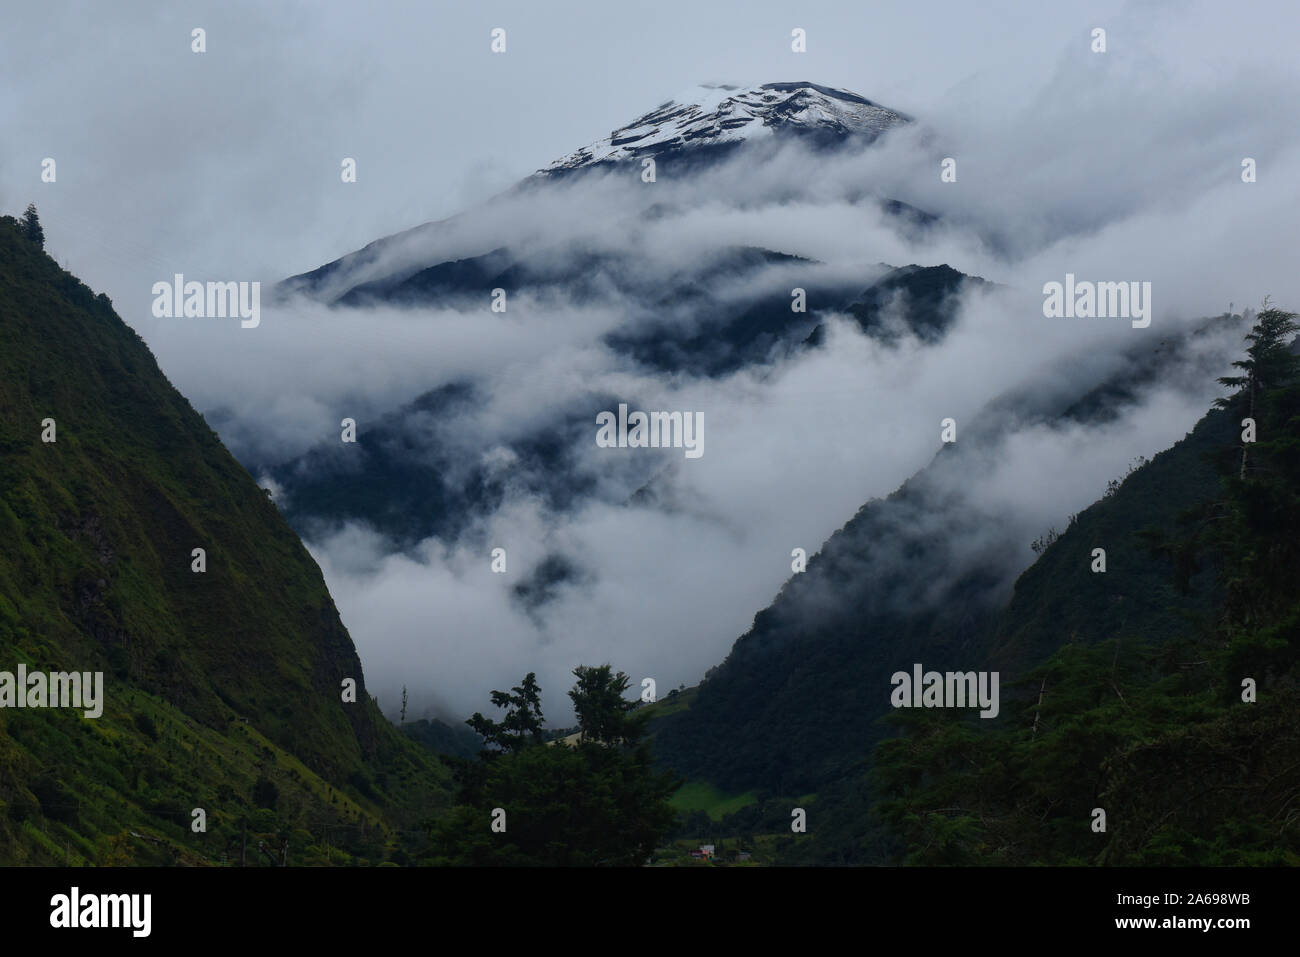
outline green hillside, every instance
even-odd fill
[[[1101,535],[1119,572],[1078,583],[1070,593],[1043,597],[1031,586],[1015,590],[1016,605],[1052,628],[1029,636],[997,616],[1013,591],[1006,569],[1018,567],[1029,545],[995,516],[977,512],[957,493],[967,475],[988,470],[991,447],[972,423],[961,442],[945,447],[928,466],[887,498],[868,502],[810,558],[806,572],[793,576],[701,686],[688,711],[664,715],[654,723],[656,754],[688,779],[705,779],[732,793],[763,787],[783,796],[818,791],[862,769],[874,745],[888,732],[877,720],[890,710],[887,695],[867,689],[889,689],[889,676],[902,665],[930,660],[975,668],[995,645],[1006,645],[1007,665],[1034,665],[1055,647],[1055,628],[1068,626],[1096,638],[1131,611],[1135,617],[1174,605],[1191,614],[1205,602],[1201,596],[1174,594],[1166,569],[1148,559],[1143,530],[1151,526],[1168,529],[1216,483],[1214,470],[1200,455],[1216,439],[1197,435],[1127,478],[1123,501],[1108,498],[1079,516],[1060,543],[1027,573],[1030,584],[1088,553]],[[991,415],[992,422],[1010,421],[1010,415]],[[1042,413],[1049,418],[1062,415],[1061,408]]]
[[[1239,390],[1201,422],[1191,438],[1164,456],[1165,483],[1178,483],[1177,465],[1191,471],[1197,450],[1217,465],[1222,480],[1165,535],[1147,535],[1145,552],[1130,537],[1128,562],[1162,563],[1177,590],[1210,597],[1200,614],[1179,614],[1135,593],[1128,575],[1099,595],[1084,585],[1079,551],[1101,532],[1084,521],[1111,522],[1109,534],[1140,527],[1156,487],[1134,478],[1080,519],[1080,535],[1062,537],[1023,578],[993,637],[994,650],[1056,646],[1046,661],[1025,675],[1009,720],[990,727],[935,710],[906,716],[906,734],[880,746],[869,784],[881,803],[858,814],[884,821],[894,840],[894,861],[924,864],[1300,865],[1300,821],[1294,805],[1300,786],[1300,499],[1300,364],[1286,344],[1299,328],[1292,314],[1266,309],[1251,333],[1249,355],[1238,364],[1245,374],[1223,382]],[[1242,443],[1242,422],[1256,422],[1257,442]],[[1215,567],[1214,582],[1197,582],[1196,568]]]
[[[944,471],[980,467],[969,449],[949,449],[887,500],[871,502],[826,544],[698,688],[686,708],[660,708],[652,726],[657,754],[692,782],[684,791],[752,793],[756,799],[708,828],[718,836],[789,832],[790,809],[816,791],[807,838],[792,842],[782,858],[790,862],[883,863],[1250,862],[1272,858],[1265,833],[1287,849],[1295,839],[1285,797],[1297,785],[1294,670],[1297,556],[1297,391],[1277,383],[1255,410],[1262,434],[1246,481],[1230,478],[1241,461],[1242,398],[1206,416],[1185,439],[1135,470],[1072,520],[1002,598],[995,577],[955,563],[950,543],[988,518],[950,509],[942,496]],[[995,722],[944,709],[895,712],[888,704],[889,673],[910,661],[1000,671],[1002,712]],[[1088,815],[1111,800],[1113,841],[1090,832]],[[1244,711],[1239,681],[1251,675],[1270,692]],[[991,529],[985,569],[996,567],[1003,542]],[[1091,572],[1092,550],[1106,548],[1106,573]],[[930,588],[928,601],[915,601],[918,582]],[[1191,794],[1212,810],[1192,813]],[[701,829],[708,822],[698,813],[686,826]]]
[[[93,293],[20,234],[15,221],[5,216],[0,230],[0,670],[104,672],[104,715],[92,720],[71,709],[0,709],[0,863],[234,862],[381,860],[422,839],[417,821],[448,802],[448,775],[433,756],[390,726],[366,693],[360,662],[314,561],[274,505],[161,372],[143,341],[116,316],[107,297]],[[193,809],[204,808],[208,831],[198,834],[189,827]],[[356,679],[356,704],[342,701],[343,679]],[[191,570],[196,547],[206,551],[206,572]],[[54,420],[55,442],[41,441],[47,419]]]

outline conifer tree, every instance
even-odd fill
[[[1225,409],[1244,412],[1246,417],[1254,419],[1260,393],[1290,381],[1297,373],[1298,359],[1289,349],[1290,341],[1300,329],[1296,313],[1269,307],[1267,298],[1254,326],[1245,338],[1249,345],[1246,358],[1233,363],[1234,367],[1242,370],[1244,374],[1219,378],[1218,383],[1238,390],[1231,396],[1216,400],[1216,405]],[[1246,479],[1248,449],[1243,442],[1240,479]]]
[[[44,249],[44,235],[35,204],[29,204],[20,222],[21,231],[25,238],[34,243],[40,248]]]

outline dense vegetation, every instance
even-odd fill
[[[23,221],[0,217],[0,670],[103,671],[106,701],[100,719],[62,708],[0,709],[0,863],[368,863],[637,865],[652,857],[689,861],[687,836],[780,862],[954,864],[1300,864],[1300,709],[1296,709],[1300,624],[1300,396],[1292,313],[1261,311],[1227,396],[1185,439],[1115,483],[1097,503],[1035,542],[1036,562],[1012,584],[999,577],[1003,549],[1025,548],[983,515],[946,508],[951,476],[979,466],[979,441],[948,449],[893,496],[867,504],[781,593],[703,685],[641,710],[624,698],[629,679],[607,666],[574,669],[575,741],[545,733],[535,675],[492,697],[503,718],[471,717],[472,732],[425,720],[395,730],[366,693],[359,661],[314,562],[267,496],[166,378],[139,337],[97,296],[48,258],[34,208]],[[995,722],[950,709],[891,711],[880,693],[901,660],[1001,670],[1003,711]],[[1105,384],[1050,415],[1102,417],[1132,384]],[[909,273],[934,287],[929,308],[939,309],[956,273]],[[874,323],[892,299],[882,293],[858,319]],[[689,784],[652,767],[649,743]],[[791,834],[791,809],[807,810],[808,833]],[[987,552],[957,554],[962,536],[978,537]],[[1108,551],[1104,575],[1088,568],[1098,544]],[[343,678],[356,679],[356,702],[341,698]],[[206,570],[194,571],[193,548],[206,549]]]
[[[1211,599],[1200,593],[1178,594],[1164,568],[1148,559],[1139,532],[1148,525],[1173,529],[1179,515],[1216,489],[1215,471],[1200,456],[1231,434],[1222,421],[1207,423],[1124,482],[1124,496],[1110,495],[1077,517],[1060,541],[1023,575],[1013,594],[1006,570],[1022,566],[1027,543],[993,516],[969,510],[952,492],[968,474],[991,468],[986,443],[970,424],[961,443],[945,447],[932,463],[887,498],[869,502],[809,560],[806,573],[793,576],[699,689],[690,707],[653,722],[656,753],[690,780],[710,780],[729,792],[760,786],[787,797],[821,790],[862,769],[872,746],[887,732],[877,721],[888,709],[887,696],[865,690],[886,688],[899,662],[951,661],[971,668],[992,650],[1011,656],[1010,665],[1037,665],[1056,645],[1054,629],[1102,641],[1127,617],[1160,618],[1171,605],[1191,613]],[[1114,573],[1056,588],[1082,548],[1084,560],[1096,541],[1108,541]],[[1081,399],[1041,412],[1045,421],[1074,416],[1090,422],[1106,414],[1108,382]],[[992,421],[1025,421],[1025,410],[1014,415],[986,417]],[[1164,634],[1177,627],[1162,619]]]
[[[947,513],[930,474],[962,464],[961,451],[950,449],[889,499],[868,504],[786,588],[683,706],[655,705],[655,750],[694,787],[716,786],[715,800],[687,816],[682,834],[788,834],[791,807],[809,807],[809,833],[780,851],[791,862],[880,863],[1214,862],[1295,859],[1289,797],[1297,786],[1293,661],[1298,488],[1294,451],[1300,438],[1285,312],[1265,311],[1257,325],[1242,377],[1224,384],[1243,390],[1205,417],[1185,439],[1113,484],[1099,501],[1038,542],[1038,558],[1002,600],[998,583],[973,572],[944,580],[935,570],[953,568],[945,542],[980,517]],[[880,693],[899,661],[941,662],[1002,672],[1002,715],[992,722],[948,709],[892,711]],[[1105,386],[1072,405],[1069,415],[1102,415],[1114,389]],[[1241,420],[1249,414],[1252,390],[1260,439],[1243,450]],[[1098,806],[1108,813],[1108,831],[1093,833],[1091,813]],[[1106,547],[1107,572],[1090,571],[1092,549]],[[1240,701],[1245,676],[1258,682],[1258,702]],[[928,601],[915,601],[918,580],[930,588]]]
[[[506,712],[500,723],[475,713],[468,722],[489,744],[477,762],[457,761],[460,788],[455,809],[432,825],[434,863],[476,865],[635,866],[647,861],[677,820],[668,800],[679,782],[653,769],[644,735],[644,715],[634,712],[635,703],[624,698],[630,679],[604,666],[574,668],[575,685],[569,693],[579,723],[575,741],[547,741],[542,729],[541,691],[532,672],[510,692],[492,691],[492,703]]]
[[[396,732],[367,695],[359,660],[314,561],[273,504],[185,399],[167,382],[145,344],[114,312],[107,296],[96,295],[42,252],[32,212],[24,222],[0,218],[0,670],[103,671],[105,704],[102,718],[58,708],[0,709],[0,863],[297,863],[400,860],[426,846],[419,820],[450,801],[450,775],[431,753]],[[349,676],[357,681],[356,703],[343,703],[340,684]],[[192,571],[195,548],[206,549],[206,572]],[[206,831],[194,831],[196,807],[205,813]]]
[[[911,863],[1067,863],[1223,865],[1300,863],[1300,707],[1300,591],[1295,586],[1300,557],[1300,366],[1287,345],[1297,330],[1294,314],[1266,308],[1249,336],[1248,356],[1237,364],[1243,374],[1220,381],[1238,390],[1209,416],[1245,433],[1244,419],[1255,421],[1257,441],[1224,442],[1214,455],[1223,475],[1222,492],[1188,511],[1176,536],[1148,535],[1154,553],[1170,559],[1170,576],[1181,589],[1191,589],[1189,574],[1211,556],[1218,566],[1218,601],[1202,615],[1179,620],[1176,634],[1166,638],[1140,628],[1119,629],[1103,644],[1067,641],[1023,681],[1032,693],[1021,700],[1016,719],[988,730],[939,710],[909,715],[907,734],[878,748],[875,774],[885,799],[879,808],[899,842],[897,859]],[[1106,813],[1106,830],[1091,826],[1097,807]],[[1067,575],[1057,590],[1071,590]]]

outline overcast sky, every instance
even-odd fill
[[[919,118],[961,162],[960,189],[941,185],[929,154],[903,136],[852,166],[783,164],[734,173],[798,182],[801,201],[757,210],[741,204],[744,182],[679,193],[689,214],[653,227],[647,267],[691,247],[747,242],[817,257],[840,269],[878,261],[944,263],[1030,293],[1069,270],[1101,278],[1153,280],[1159,325],[1256,303],[1265,293],[1294,308],[1300,301],[1294,242],[1299,215],[1297,4],[953,2],[358,3],[259,2],[67,4],[54,1],[8,8],[0,41],[0,211],[39,204],[49,252],[114,304],[152,347],[168,377],[203,411],[228,410],[231,448],[305,446],[338,421],[338,401],[364,391],[380,406],[463,376],[482,378],[489,398],[474,426],[480,452],[507,438],[513,417],[574,398],[595,382],[656,392],[594,343],[620,318],[616,303],[560,311],[527,328],[451,313],[432,323],[382,310],[364,316],[286,313],[256,330],[153,319],[151,283],[172,277],[272,282],[332,260],[386,234],[469,209],[541,167],[702,82],[810,81],[848,89]],[[814,355],[767,380],[679,382],[662,407],[708,409],[710,453],[681,484],[697,506],[672,518],[599,502],[563,520],[513,499],[479,531],[516,537],[524,561],[560,544],[586,556],[605,579],[564,599],[542,626],[519,617],[470,545],[431,542],[413,559],[354,528],[313,546],[372,680],[388,702],[406,673],[443,674],[418,691],[453,713],[477,706],[533,665],[550,688],[575,663],[603,658],[668,685],[699,679],[786,578],[790,546],[815,548],[869,496],[886,494],[934,453],[934,423],[950,409],[974,411],[1016,377],[1080,351],[1126,348],[1131,332],[1072,327],[1025,337],[1026,313],[974,299],[947,349],[907,356],[906,367],[838,324],[834,352]],[[1008,440],[1005,464],[971,495],[1006,496],[1028,531],[1088,504],[1135,454],[1152,454],[1188,430],[1210,397],[1180,381],[1153,392],[1135,414],[1103,431],[1025,432]],[[865,174],[899,197],[1002,233],[1020,245],[1007,260],[958,231],[916,248],[863,221],[843,198]],[[594,193],[571,211],[515,206],[520,228],[573,229],[608,212],[610,200]],[[1241,157],[1258,159],[1259,183],[1240,183]],[[341,158],[357,159],[358,183],[340,182]],[[1106,56],[1089,51],[1092,28],[1107,29]],[[492,28],[507,30],[507,53],[490,53]],[[807,30],[808,53],[790,51],[793,28]],[[57,183],[40,182],[43,158],[57,160]],[[205,28],[207,53],[191,53],[192,28]],[[854,427],[854,443],[824,441]],[[446,626],[429,635],[431,606]]]
[[[1205,93],[1249,75],[1292,78],[1274,89],[1278,101],[1236,103],[1242,114],[1295,116],[1295,52],[1300,7],[1293,3],[1089,2],[890,3],[661,0],[652,4],[495,2],[147,2],[8,4],[0,46],[0,208],[14,213],[37,201],[51,251],[94,287],[108,292],[128,321],[150,340],[144,280],[176,271],[274,280],[311,268],[391,232],[460,211],[698,83],[804,79],[849,89],[917,116],[958,137],[964,124],[988,124],[1033,104],[1050,111],[1053,83],[1078,83],[1061,65],[1085,53],[1093,27],[1108,29],[1107,69],[1131,71],[1136,102],[1155,90]],[[1077,129],[1081,141],[1124,143],[1124,129],[1092,125]],[[345,155],[358,160],[358,183],[342,185],[338,165]],[[507,53],[490,53],[490,30],[507,29]],[[44,157],[57,160],[58,183],[39,180]],[[190,30],[207,31],[207,53],[191,53]],[[791,52],[790,31],[807,30],[807,53]],[[1153,122],[1163,104],[1150,101]]]
[[[0,44],[0,206],[13,211],[37,200],[52,250],[116,299],[129,266],[147,256],[169,267],[279,277],[308,269],[389,232],[456,212],[701,81],[756,83],[799,78],[839,86],[926,118],[1011,111],[1049,83],[1067,49],[1085,47],[1092,27],[1108,28],[1111,59],[1149,63],[1151,76],[1173,70],[1199,80],[1293,64],[1297,14],[1293,3],[1051,3],[779,2],[531,3],[372,2],[73,3],[8,4]],[[359,160],[359,182],[345,189],[337,175],[343,155]],[[40,161],[49,155],[58,161],[58,184],[40,183]],[[507,29],[507,53],[489,52],[490,30]],[[207,29],[207,53],[190,52],[190,30]],[[807,53],[790,52],[790,30],[808,31]]]

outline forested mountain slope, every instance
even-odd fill
[[[111,304],[64,271],[6,217],[0,229],[0,670],[103,672],[102,717],[90,718],[71,708],[0,708],[0,863],[88,863],[348,860],[352,853],[374,861],[401,850],[397,827],[406,827],[447,800],[447,774],[434,757],[396,732],[367,695],[359,659],[314,561],[271,501],[161,372],[144,342],[114,313]],[[342,689],[346,678],[356,680],[356,703],[344,703]],[[196,571],[194,549],[204,549],[204,571]],[[195,829],[201,808],[207,831]]]

